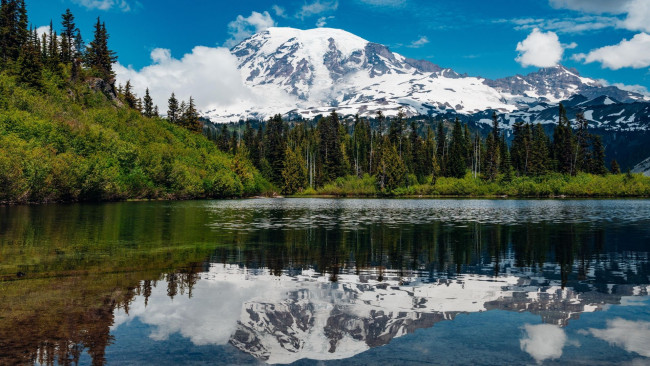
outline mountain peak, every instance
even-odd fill
[[[387,46],[371,42],[344,30],[332,28],[301,29],[281,27],[272,27],[245,40],[230,51],[237,58],[242,80],[250,87],[252,98],[226,111],[208,111],[205,115],[214,120],[225,121],[243,118],[264,118],[277,113],[289,114],[309,118],[337,109],[340,113],[373,116],[379,111],[389,116],[396,114],[401,107],[410,115],[435,115],[449,113],[472,114],[487,110],[506,112],[525,109],[539,102],[555,104],[576,94],[583,94],[591,99],[604,94],[625,102],[635,98],[631,94],[613,87],[605,88],[595,80],[583,77],[576,70],[560,65],[541,69],[528,74],[492,80],[460,74],[451,69],[443,68],[428,61],[412,59],[391,51]]]

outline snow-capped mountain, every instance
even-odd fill
[[[443,68],[428,61],[411,59],[391,51],[386,46],[368,41],[342,30],[326,28],[303,30],[288,28],[271,28],[250,37],[230,50],[237,58],[243,82],[253,90],[258,97],[219,109],[204,111],[204,116],[215,122],[233,121],[249,118],[263,119],[277,113],[308,118],[335,110],[342,114],[374,115],[381,110],[387,115],[394,115],[401,106],[410,115],[434,115],[451,112],[468,115],[487,110],[495,110],[505,113],[520,111],[539,103],[555,104],[579,93],[590,99],[605,96],[624,102],[643,101],[645,96],[610,86],[603,86],[596,80],[580,76],[577,71],[560,66],[543,69],[524,76],[520,75],[494,80],[460,74],[451,69]]]

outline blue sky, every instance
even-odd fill
[[[344,29],[370,41],[388,45],[392,50],[408,57],[424,59],[469,75],[494,78],[535,71],[538,67],[558,60],[565,66],[578,68],[582,75],[611,82],[650,88],[650,0],[489,0],[447,1],[425,0],[271,0],[218,1],[213,0],[26,0],[31,22],[36,26],[44,26],[53,18],[56,27],[60,29],[60,15],[67,7],[72,10],[86,40],[91,39],[93,23],[98,15],[105,21],[111,37],[110,46],[118,52],[120,64],[139,69],[152,63],[151,52],[157,48],[170,49],[172,57],[180,59],[196,46],[218,47],[231,45],[251,32],[273,25],[309,29],[318,25]]]

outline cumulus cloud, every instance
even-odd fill
[[[81,6],[85,7],[89,9],[108,10],[115,8],[125,12],[131,11],[132,9],[131,5],[125,0],[73,0],[73,2]]]
[[[546,324],[533,325],[527,324],[523,327],[527,335],[520,340],[520,348],[529,354],[540,364],[545,360],[550,359],[556,359],[562,357],[563,349],[567,341],[567,337],[564,330],[554,325]]]
[[[408,47],[413,48],[419,48],[429,43],[430,43],[428,37],[424,36],[419,36],[421,37],[411,43]]]
[[[585,63],[600,62],[604,68],[609,68],[615,70],[626,67],[637,68],[644,68],[650,66],[650,36],[646,33],[639,33],[629,40],[625,39],[618,44],[595,49],[586,54],[583,53],[574,55],[574,59],[580,61],[584,61]]]
[[[188,100],[190,96],[194,97],[199,110],[231,105],[239,100],[250,98],[251,94],[248,88],[243,84],[237,65],[237,60],[226,47],[212,48],[199,46],[194,48],[190,54],[186,54],[180,59],[173,58],[170,51],[166,49],[156,49],[151,52],[152,65],[136,70],[130,66],[126,67],[118,63],[114,68],[117,75],[117,81],[124,85],[129,79],[137,95],[144,96],[145,90],[148,86],[152,97],[163,113],[166,109],[166,102],[173,91],[179,100]]]
[[[285,8],[282,7],[278,5],[274,5],[273,4],[272,9],[276,16],[283,18],[288,18]]]
[[[561,61],[564,50],[564,46],[560,43],[559,38],[556,33],[550,31],[545,33],[535,28],[524,41],[518,43],[516,49],[519,53],[515,60],[520,63],[523,67],[533,66],[540,67],[551,67],[557,65]]]
[[[239,14],[236,19],[228,24],[228,32],[232,37],[226,41],[224,45],[228,47],[234,46],[254,34],[265,30],[276,25],[275,22],[267,10],[262,13],[254,11],[247,18]]]
[[[607,321],[607,328],[603,329],[589,329],[590,333],[596,337],[612,344],[623,348],[629,352],[634,352],[645,357],[650,357],[650,348],[647,347],[650,342],[650,322],[638,321],[630,321],[619,318],[616,319]]]
[[[305,3],[296,14],[296,18],[303,19],[316,15],[328,12],[335,11],[339,6],[338,0],[329,1],[321,0],[317,0],[311,3]]]

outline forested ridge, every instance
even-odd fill
[[[375,118],[345,118],[334,111],[328,116],[309,121],[284,121],[278,114],[266,122],[250,121],[210,126],[204,131],[223,152],[246,154],[256,167],[285,194],[353,196],[402,195],[449,195],[472,196],[506,195],[519,196],[644,196],[650,194],[650,179],[638,175],[622,174],[616,161],[605,162],[605,149],[599,135],[591,133],[585,117],[579,114],[574,122],[568,119],[564,108],[560,103],[558,123],[550,136],[541,125],[520,122],[514,123],[511,141],[507,140],[494,112],[491,130],[486,134],[471,130],[457,119],[453,121],[443,120],[420,123],[408,118],[400,111],[396,117],[387,118],[380,111]]]
[[[86,45],[70,11],[61,16],[60,33],[52,22],[49,32],[40,37],[29,24],[24,0],[2,0],[0,12],[0,203],[122,200],[127,199],[179,199],[251,196],[269,189],[269,184],[243,155],[233,156],[222,152],[200,133],[202,125],[191,99],[183,114],[177,118],[185,124],[180,126],[160,118],[148,93],[142,100],[134,96],[129,85],[115,88],[115,75],[112,68],[117,56],[108,46],[109,35],[105,24],[97,18],[92,40]]]

